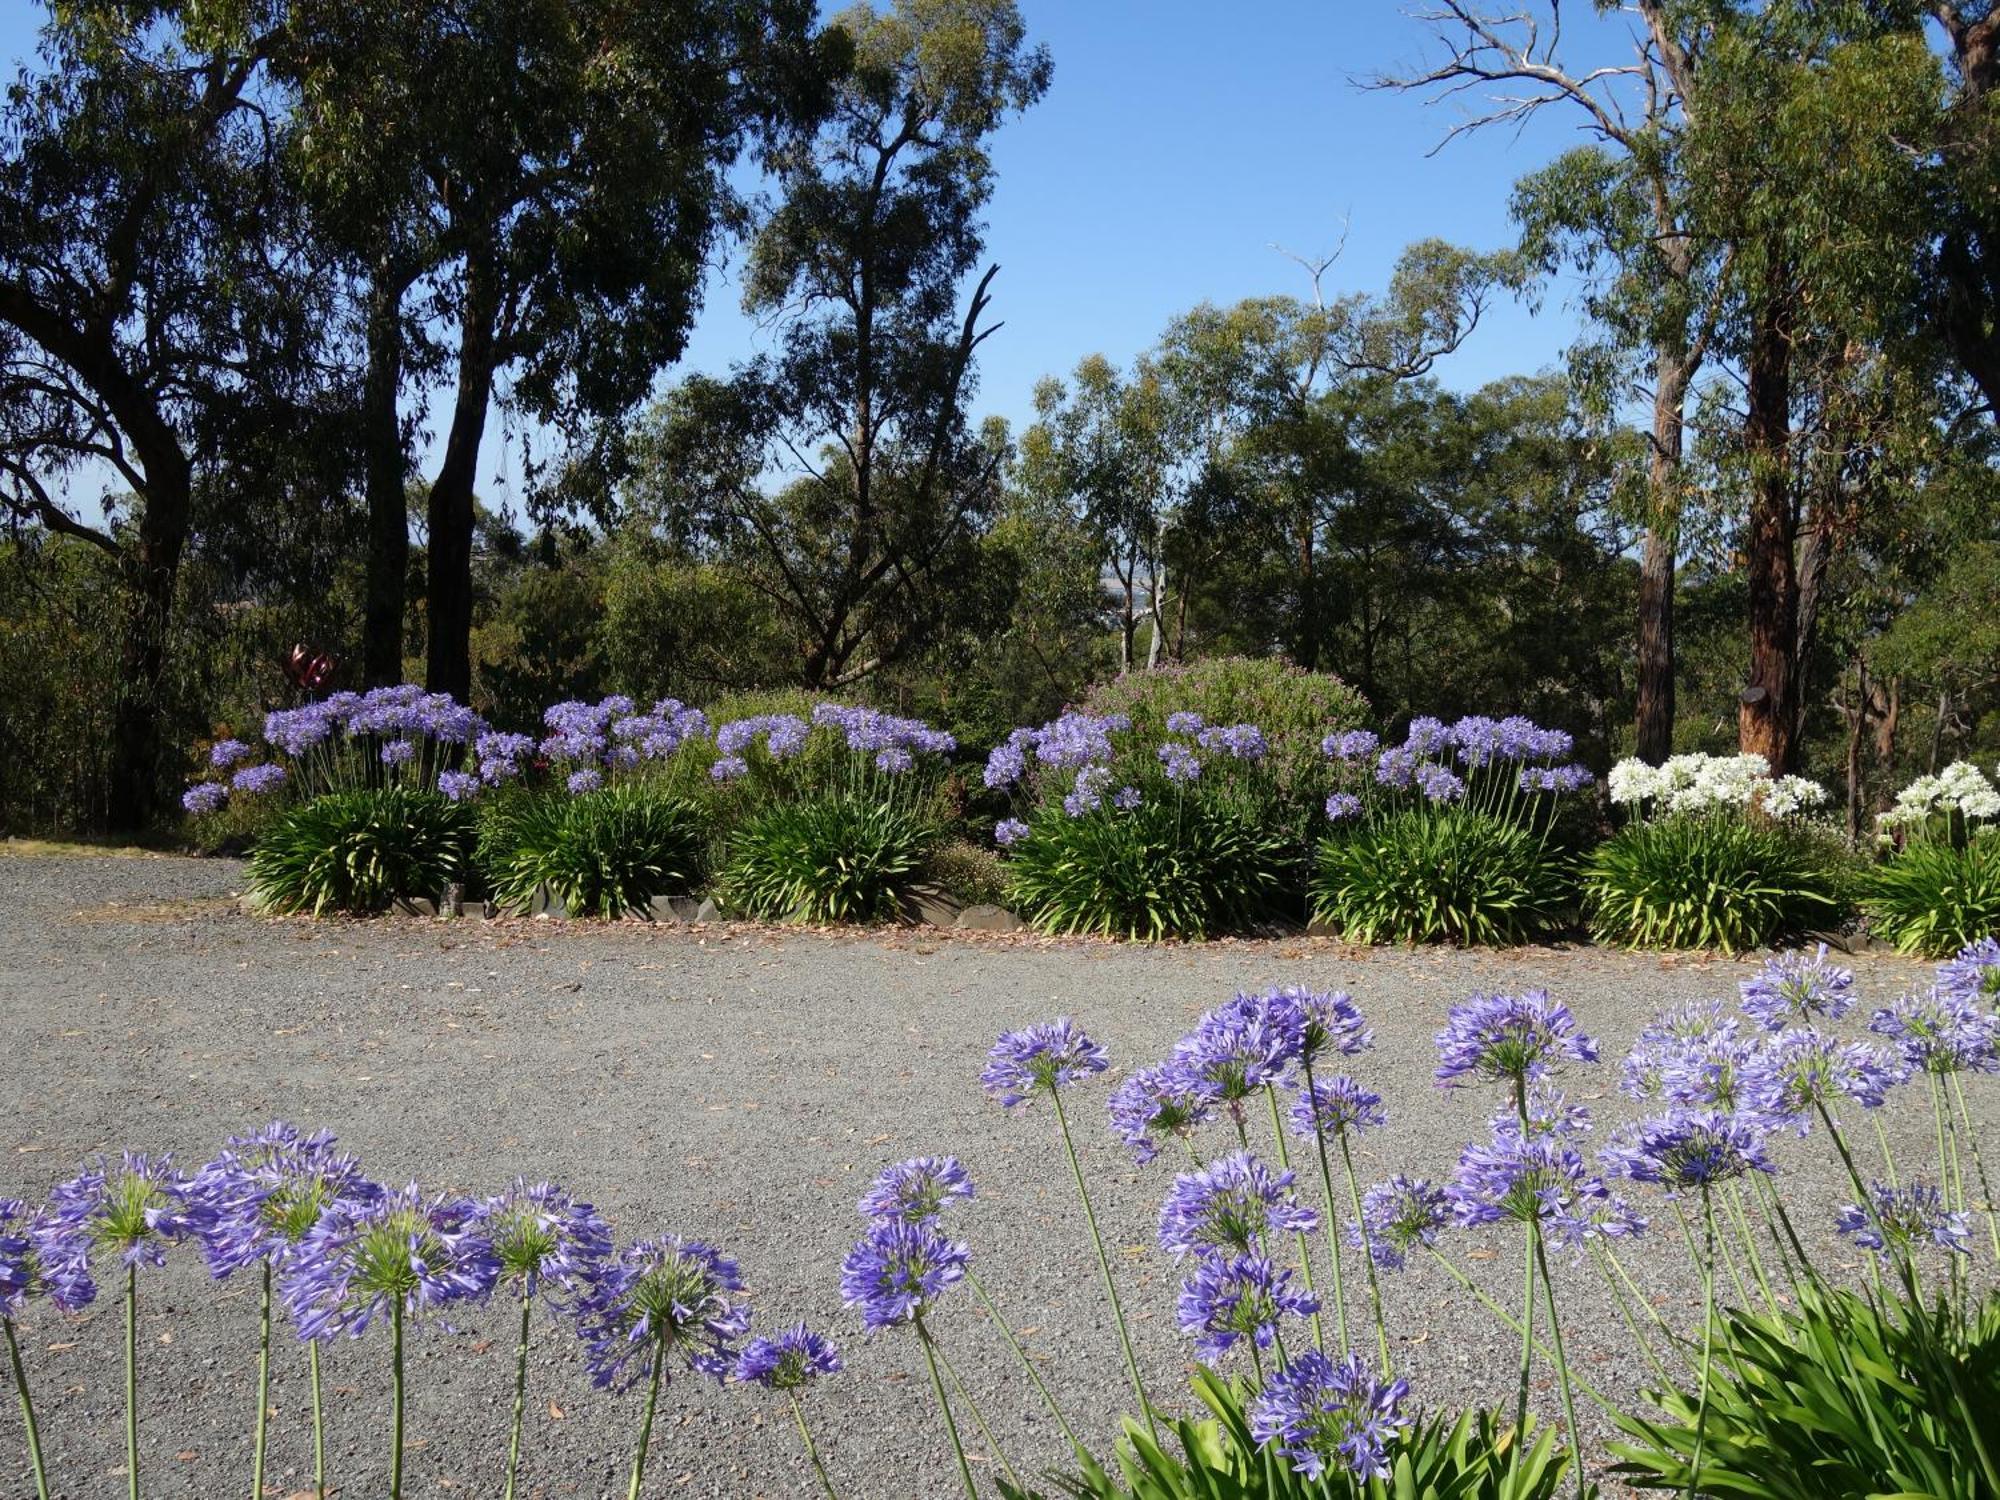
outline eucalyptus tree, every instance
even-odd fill
[[[113,560],[123,597],[115,629],[122,635],[112,723],[110,824],[139,829],[158,815],[168,774],[162,736],[168,643],[182,562],[196,530],[227,518],[203,513],[204,494],[243,498],[259,486],[230,479],[230,466],[254,460],[264,431],[306,432],[318,378],[314,357],[324,320],[315,265],[282,188],[263,99],[285,18],[275,5],[124,4],[87,0],[54,8],[42,33],[42,62],[8,89],[0,138],[0,502],[11,519],[88,543]]]
[[[670,395],[653,422],[651,464],[636,488],[661,521],[711,551],[737,558],[797,635],[799,682],[832,689],[860,680],[919,650],[961,603],[980,560],[979,539],[1000,498],[1004,442],[967,420],[978,350],[1000,325],[988,319],[996,265],[977,272],[985,253],[982,214],[995,185],[988,140],[1008,116],[1035,103],[1052,72],[1046,50],[1029,44],[1014,0],[900,0],[883,12],[861,5],[834,17],[831,27],[851,40],[853,65],[820,132],[773,150],[767,163],[780,201],[755,233],[745,270],[744,307],[776,328],[776,351],[735,368],[726,380],[692,379]]]
[[[522,5],[511,0],[296,0],[284,72],[293,91],[298,156],[330,228],[357,264],[366,370],[364,408],[371,527],[368,671],[378,678],[399,669],[407,407],[447,391],[440,457],[427,489],[426,676],[431,689],[469,696],[475,479],[491,407],[502,398],[605,466],[619,461],[623,420],[682,351],[719,238],[744,210],[730,171],[746,150],[777,151],[793,132],[816,124],[846,49],[840,37],[815,32],[811,0],[679,0],[639,7],[606,2]]]

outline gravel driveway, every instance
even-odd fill
[[[1435,1090],[1431,1038],[1448,1004],[1472,990],[1548,985],[1603,1042],[1606,1061],[1567,1080],[1607,1123],[1631,1109],[1613,1091],[1614,1060],[1648,1014],[1671,1001],[1733,992],[1750,963],[1559,950],[1354,952],[1322,940],[1151,947],[896,932],[864,935],[504,921],[269,922],[237,913],[241,866],[217,860],[0,857],[0,1095],[8,1101],[0,1195],[38,1196],[95,1150],[170,1149],[191,1167],[227,1137],[278,1117],[335,1130],[381,1181],[486,1192],[519,1174],[557,1179],[592,1197],[623,1239],[672,1231],[714,1240],[740,1261],[764,1329],[805,1317],[841,1339],[849,1371],[812,1398],[822,1450],[844,1497],[951,1496],[959,1484],[908,1339],[865,1340],[838,1303],[835,1269],[857,1226],[853,1202],[882,1164],[914,1154],[956,1153],[980,1185],[953,1225],[1081,1428],[1107,1439],[1128,1393],[1068,1174],[1046,1109],[1010,1117],[981,1097],[975,1076],[995,1032],[1066,1010],[1127,1067],[1158,1059],[1200,1012],[1240,988],[1291,982],[1350,989],[1375,1024],[1378,1048],[1356,1071],[1386,1096],[1393,1128],[1363,1139],[1362,1172],[1443,1174],[1492,1105],[1481,1093]],[[247,1279],[215,1287],[189,1252],[141,1279],[142,1461],[148,1495],[225,1496],[247,1485],[256,1299]],[[497,1495],[510,1396],[512,1313],[494,1305],[420,1340],[411,1361],[410,1495]],[[123,1495],[119,1305],[111,1298],[71,1325],[37,1304],[22,1330],[56,1489],[67,1497]],[[648,1495],[791,1496],[815,1493],[786,1412],[762,1392],[675,1381],[664,1398]],[[1171,1316],[1176,1276],[1149,1242],[1168,1163],[1136,1170],[1102,1125],[1103,1079],[1071,1097],[1150,1386],[1178,1401],[1188,1354]],[[541,1325],[531,1380],[526,1495],[621,1496],[640,1401],[591,1391],[571,1336],[555,1321]],[[1432,1264],[1387,1280],[1398,1366],[1425,1405],[1508,1400],[1518,1342]],[[384,1493],[387,1340],[374,1333],[330,1350],[330,1466],[347,1500]],[[971,1302],[961,1299],[937,1328],[1022,1471],[1057,1463],[1062,1448],[1020,1372]],[[1589,1263],[1560,1267],[1576,1364],[1607,1392],[1632,1396],[1641,1372]],[[276,1360],[273,1494],[296,1491],[310,1478],[304,1359],[288,1340]],[[1820,1138],[1782,1147],[1795,1217],[1823,1226],[1841,1195]],[[1504,1301],[1518,1297],[1518,1240],[1497,1231],[1453,1237],[1453,1255]],[[1695,1305],[1696,1278],[1673,1235],[1634,1250],[1633,1269],[1657,1303]],[[1924,970],[1881,956],[1855,958],[1864,1004],[1884,1002]],[[0,1494],[30,1494],[12,1403],[0,1418]],[[1900,1159],[1921,1161],[1929,1116],[1905,1100],[1891,1114]],[[1822,1233],[1827,1265],[1859,1257]],[[1989,1126],[1997,1090],[1975,1091]]]

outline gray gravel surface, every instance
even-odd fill
[[[1613,1091],[1614,1059],[1650,1012],[1679,999],[1732,994],[1750,963],[1574,950],[1355,952],[1318,939],[1155,947],[946,936],[399,919],[361,923],[258,920],[236,910],[241,867],[221,860],[0,857],[0,1088],[7,1102],[0,1194],[40,1195],[89,1153],[131,1145],[201,1162],[223,1138],[278,1117],[335,1130],[380,1180],[489,1192],[517,1174],[574,1184],[629,1238],[671,1231],[713,1239],[741,1261],[764,1329],[804,1317],[840,1336],[850,1373],[813,1394],[818,1437],[844,1497],[951,1496],[958,1488],[915,1347],[904,1336],[865,1340],[837,1302],[836,1267],[857,1226],[853,1202],[881,1165],[916,1153],[955,1152],[980,1185],[953,1225],[1081,1428],[1107,1440],[1129,1395],[1053,1116],[1044,1108],[1011,1117],[981,1097],[975,1076],[995,1032],[1067,1010],[1126,1068],[1157,1059],[1202,1010],[1242,987],[1295,983],[1351,989],[1376,1025],[1377,1049],[1355,1069],[1386,1096],[1394,1128],[1364,1139],[1361,1171],[1443,1174],[1493,1104],[1479,1092],[1435,1090],[1431,1038],[1449,1004],[1472,990],[1548,985],[1604,1043],[1606,1061],[1566,1080],[1609,1123],[1631,1110]],[[142,1278],[142,1467],[147,1495],[219,1496],[247,1488],[256,1296],[247,1281],[213,1285],[190,1252]],[[511,1376],[512,1313],[496,1305],[419,1340],[411,1362],[410,1495],[497,1495]],[[648,1495],[791,1496],[815,1493],[786,1413],[762,1393],[678,1380],[665,1396]],[[38,1304],[22,1331],[59,1494],[123,1495],[118,1302],[66,1323]],[[1103,1079],[1073,1094],[1081,1147],[1150,1386],[1171,1404],[1182,1399],[1188,1354],[1173,1324],[1174,1269],[1149,1243],[1168,1163],[1135,1170],[1102,1125]],[[532,1373],[526,1495],[621,1496],[640,1399],[591,1392],[569,1335],[553,1320],[540,1326]],[[1398,1367],[1427,1406],[1509,1400],[1518,1343],[1434,1264],[1386,1280]],[[331,1468],[347,1500],[384,1494],[387,1341],[374,1333],[329,1351]],[[962,1296],[937,1329],[1023,1471],[1059,1461],[1058,1438],[993,1330]],[[1559,1265],[1572,1358],[1607,1394],[1633,1401],[1643,1372],[1589,1263]],[[272,1494],[295,1492],[310,1478],[303,1355],[288,1341],[277,1357]],[[1788,1196],[1801,1223],[1822,1227],[1842,1194],[1818,1137],[1783,1147]],[[1670,1317],[1698,1304],[1698,1280],[1670,1232],[1632,1251],[1632,1272]],[[1453,1256],[1505,1303],[1519,1297],[1518,1240],[1498,1231],[1453,1237]],[[1868,1002],[1884,1002],[1923,970],[1870,954],[1853,960]],[[12,1404],[0,1421],[0,1495],[29,1493]],[[1905,1101],[1889,1123],[1900,1155],[1921,1158],[1929,1114]],[[1859,1258],[1818,1229],[1828,1265]],[[1553,1419],[1556,1395],[1544,1378],[1535,1399]]]

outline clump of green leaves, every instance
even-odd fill
[[[264,909],[284,914],[341,912],[360,914],[380,912],[399,900],[438,896],[447,884],[466,882],[473,867],[476,830],[473,810],[433,792],[399,786],[331,793],[287,810],[264,834],[250,858],[248,880],[251,896]]]
[[[1572,902],[1573,886],[1566,861],[1533,833],[1510,820],[1464,807],[1404,809],[1323,839],[1312,894],[1314,916],[1352,941],[1418,943],[1442,941],[1467,945],[1502,945],[1529,941],[1563,924]]]
[[[1732,1308],[1719,1320],[1705,1419],[1697,1390],[1676,1388],[1656,1395],[1663,1417],[1623,1416],[1618,1422],[1631,1441],[1614,1446],[1621,1476],[1640,1488],[1687,1491],[1700,1452],[1699,1492],[1759,1500],[1841,1500],[1860,1495],[1923,1495],[1963,1500],[2000,1493],[1993,1413],[2000,1410],[2000,1292],[1969,1312],[1944,1301],[1928,1308],[1901,1297],[1886,1303],[1802,1282],[1798,1308],[1773,1316]]]
[[[1825,849],[1807,833],[1781,823],[1757,822],[1735,816],[1674,815],[1627,825],[1590,855],[1583,880],[1592,933],[1599,941],[1639,948],[1710,948],[1736,953],[1839,923],[1845,911],[1841,873]]]
[[[1914,841],[1864,877],[1862,902],[1873,932],[1904,953],[1939,959],[2000,932],[2000,832],[1983,831],[1956,847],[1944,841]]]
[[[1202,938],[1216,932],[1245,929],[1267,914],[1280,896],[1287,840],[1236,809],[1197,798],[1159,797],[1128,809],[1106,806],[1076,818],[1046,806],[1033,816],[1028,834],[1009,850],[1009,895],[1017,913],[1044,932],[1158,939],[1169,937]]]
[[[684,893],[694,887],[702,867],[703,820],[694,803],[645,783],[623,784],[573,797],[555,789],[498,801],[486,818],[481,835],[481,858],[497,900],[507,909],[526,910],[543,887],[572,915],[616,919],[660,896]]]
[[[772,804],[750,816],[735,832],[718,893],[726,907],[752,917],[820,923],[893,920],[903,914],[908,888],[919,876],[934,837],[931,825],[914,810],[871,797],[838,794]]]
[[[999,904],[1005,900],[1007,881],[1006,869],[994,851],[963,839],[951,839],[936,846],[930,853],[923,873],[925,880],[964,905]]]

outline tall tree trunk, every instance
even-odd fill
[[[1791,350],[1787,295],[1779,285],[1784,270],[1775,266],[1767,277],[1766,295],[1757,313],[1746,364],[1747,411],[1743,428],[1749,468],[1750,499],[1746,543],[1748,584],[1749,674],[1739,705],[1739,746],[1744,753],[1763,754],[1775,776],[1792,772],[1796,755],[1798,599],[1795,547],[1797,526],[1789,459]]]
[[[1296,545],[1299,599],[1293,658],[1296,665],[1309,671],[1318,669],[1319,641],[1313,517],[1310,508],[1305,507],[1297,519]]]
[[[161,815],[163,688],[168,638],[178,574],[192,507],[192,470],[177,444],[150,445],[142,455],[147,483],[134,543],[122,563],[129,594],[112,729],[111,790],[107,814],[110,830],[129,833],[146,832]]]
[[[1653,425],[1648,478],[1648,522],[1643,541],[1638,596],[1638,653],[1636,721],[1636,752],[1640,759],[1657,765],[1671,755],[1676,704],[1674,621],[1679,531],[1683,509],[1681,481],[1685,431],[1684,408],[1694,366],[1684,347],[1663,345],[1656,353]]]
[[[1862,747],[1870,714],[1871,694],[1865,657],[1856,660],[1856,686],[1851,700],[1842,705],[1848,728],[1846,751],[1846,829],[1849,848],[1858,848],[1861,833],[1863,790],[1862,765]]]
[[[475,518],[474,494],[477,462],[494,378],[494,326],[499,306],[492,265],[476,255],[468,264],[454,409],[445,455],[428,497],[427,639],[426,687],[468,703],[471,693],[470,636],[472,609],[471,560]]]
[[[409,541],[406,455],[399,409],[404,354],[401,315],[404,284],[387,264],[378,264],[369,304],[367,326],[367,362],[362,401],[364,480],[368,529],[363,650],[363,680],[370,688],[402,681]]]

